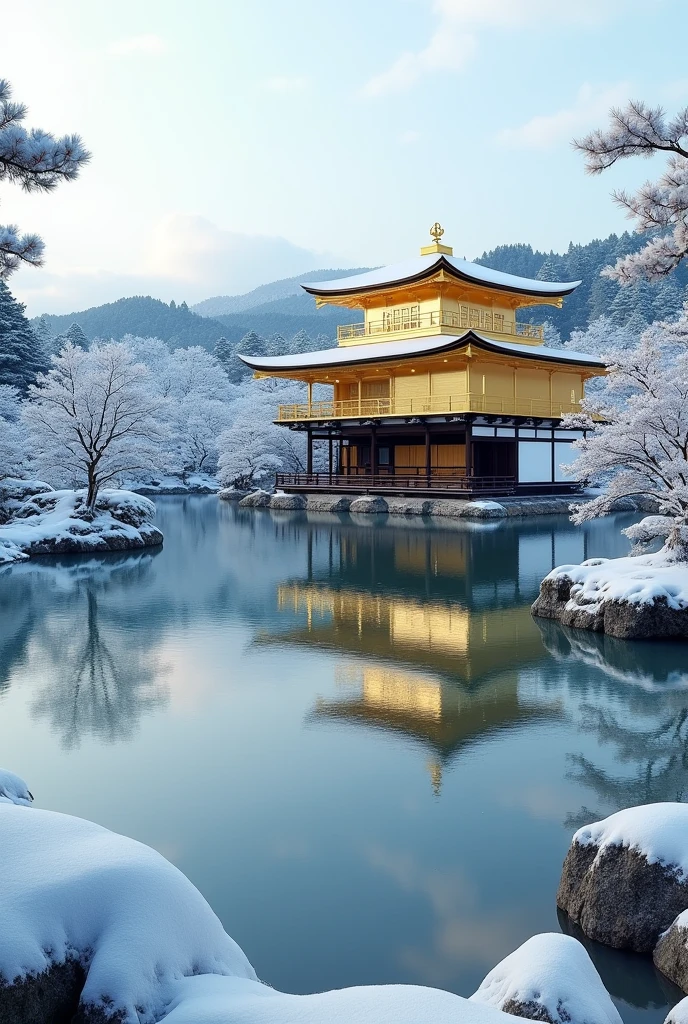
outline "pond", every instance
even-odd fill
[[[0,763],[26,777],[40,805],[93,819],[156,848],[193,879],[266,982],[285,991],[302,992],[363,983],[406,982],[440,986],[468,996],[496,962],[535,932],[561,929],[554,901],[560,870],[574,828],[632,803],[688,799],[688,671],[684,645],[626,643],[531,619],[529,609],[543,575],[555,564],[628,551],[619,529],[632,520],[622,516],[577,529],[564,516],[481,523],[408,520],[242,510],[210,498],[159,498],[158,519],[166,540],[160,552],[24,563],[0,573]],[[645,959],[587,945],[626,1022],[658,1022],[680,995]]]

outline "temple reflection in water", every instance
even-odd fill
[[[587,557],[587,535],[558,519],[555,526],[540,521],[530,530],[521,528],[518,546],[508,526],[439,530],[413,525],[405,529],[338,525],[328,535],[325,522],[303,525],[309,532],[306,577],[281,583],[277,589],[278,608],[290,625],[262,642],[315,647],[343,656],[335,668],[337,695],[332,699],[318,698],[309,717],[310,722],[333,720],[389,731],[424,745],[434,788],[439,791],[443,767],[463,748],[498,731],[517,728],[534,718],[558,714],[556,701],[547,710],[519,698],[519,673],[546,658],[541,636],[529,613],[541,577],[557,562]]]

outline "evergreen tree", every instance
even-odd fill
[[[55,349],[59,352],[66,344],[70,343],[77,347],[87,351],[89,347],[89,342],[85,334],[80,326],[77,322],[73,322],[67,330],[55,339]]]
[[[13,386],[23,395],[35,380],[38,373],[47,369],[48,359],[31,325],[24,314],[24,305],[16,300],[5,283],[0,279],[0,384]]]
[[[32,323],[33,329],[43,352],[47,355],[54,351],[54,337],[49,323],[45,315]]]
[[[289,351],[288,344],[283,335],[279,333],[275,333],[267,340],[267,354],[272,355],[283,355]]]
[[[254,356],[262,356],[267,354],[267,345],[265,339],[254,331],[250,331],[242,338],[237,347],[237,351],[243,355]]]
[[[682,305],[682,295],[680,287],[674,277],[670,277],[662,282],[655,291],[652,302],[652,320],[667,320],[672,319],[680,312]]]
[[[313,344],[312,340],[305,330],[302,329],[292,337],[289,347],[289,351],[294,354],[311,351],[313,350]]]
[[[225,371],[229,373],[229,369],[235,358],[235,346],[224,337],[220,337],[217,341],[214,348],[214,355]]]

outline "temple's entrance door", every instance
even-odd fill
[[[474,474],[478,477],[516,477],[517,456],[516,441],[500,441],[481,440],[474,443]]]

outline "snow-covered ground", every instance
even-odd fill
[[[146,495],[207,494],[217,493],[220,489],[220,485],[213,475],[202,473],[192,473],[183,478],[175,475],[157,477],[142,481],[130,480],[125,481],[123,485],[128,489],[137,493]]]
[[[99,492],[95,516],[89,518],[84,507],[85,491],[62,490],[35,494],[16,509],[11,520],[0,528],[0,564],[23,560],[35,554],[97,552],[143,547],[162,543],[162,534],[152,524],[156,507],[149,499],[128,491],[106,490]]]

